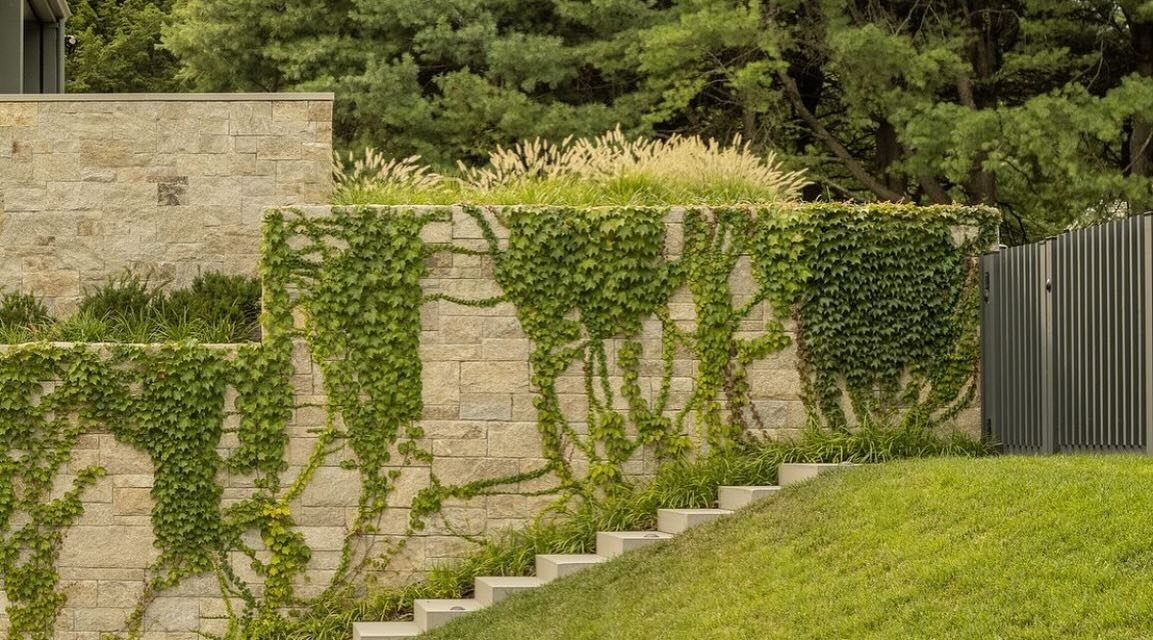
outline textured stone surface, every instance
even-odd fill
[[[0,286],[37,293],[59,312],[70,312],[83,291],[128,268],[153,273],[155,278],[181,287],[205,269],[256,275],[261,211],[270,206],[324,202],[331,187],[331,100],[316,95],[305,99],[270,94],[236,97],[191,97],[186,101],[140,98],[127,102],[58,99],[0,101]]]

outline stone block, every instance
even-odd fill
[[[10,103],[0,103],[0,127],[29,127],[35,125],[37,121],[38,107],[37,103]]]
[[[426,405],[440,405],[457,404],[460,400],[460,364],[456,362],[441,362],[433,361],[422,363],[423,400]]]
[[[154,538],[150,526],[133,527],[75,526],[67,532],[61,552],[59,565],[73,567],[121,569],[142,569],[148,567],[151,561],[157,555],[153,545]]]
[[[484,392],[496,393],[501,392],[525,392],[530,390],[528,362],[504,362],[478,361],[476,362],[462,362],[460,367],[461,392],[479,393]]]
[[[148,607],[143,620],[143,631],[186,632],[195,632],[199,625],[199,602],[197,598],[185,597],[159,597]]]
[[[749,381],[750,393],[753,398],[762,399],[791,400],[799,398],[802,390],[800,376],[795,368],[785,368],[753,371],[749,371]]]
[[[474,457],[486,455],[488,450],[488,444],[485,440],[477,439],[439,439],[433,441],[432,452],[434,456],[443,457]]]
[[[459,416],[462,420],[510,420],[512,412],[512,400],[510,394],[490,393],[461,393]]]
[[[60,590],[67,598],[67,606],[74,608],[90,608],[98,606],[98,585],[97,581],[87,580],[89,581],[62,581],[60,585]]]
[[[108,632],[120,631],[124,629],[128,612],[122,609],[115,608],[82,608],[75,611],[73,617],[73,628],[77,631]]]
[[[484,338],[482,344],[482,358],[487,361],[504,361],[527,362],[529,358],[532,348],[531,342],[526,338]]]
[[[150,489],[144,488],[133,488],[125,487],[113,489],[113,498],[114,514],[119,515],[142,515],[146,516],[151,513],[153,502]]]
[[[316,471],[312,480],[304,490],[301,497],[302,504],[309,506],[356,506],[358,498],[360,483],[359,473],[353,469],[345,469],[338,467],[320,467]]]
[[[491,480],[516,475],[519,471],[518,461],[514,459],[484,458],[436,458],[432,464],[432,473],[438,477],[444,485],[456,485],[481,480]]]
[[[145,586],[142,582],[126,581],[99,581],[98,586],[97,606],[105,608],[111,608],[130,609],[137,604]]]
[[[541,458],[541,438],[536,423],[495,423],[489,426],[488,449],[488,455],[495,457],[508,458]]]

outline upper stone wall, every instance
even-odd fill
[[[203,270],[256,275],[258,267],[262,210],[274,206],[326,202],[331,188],[332,94],[138,95],[0,96],[0,289],[29,291],[40,296],[59,314],[72,310],[85,287],[93,287],[127,268],[182,287]]]

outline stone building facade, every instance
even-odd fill
[[[95,286],[128,269],[153,276],[153,281],[183,287],[202,270],[255,275],[257,271],[261,213],[268,206],[325,202],[330,191],[332,94],[271,94],[179,95],[133,95],[0,96],[0,289],[36,292],[58,313],[70,312],[84,289]]]

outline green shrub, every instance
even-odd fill
[[[13,344],[40,340],[75,342],[156,343],[189,340],[212,343],[226,343],[260,340],[259,317],[261,309],[261,286],[257,278],[210,273],[199,275],[188,288],[176,290],[166,295],[159,285],[154,285],[149,277],[126,271],[85,294],[76,313],[68,318],[54,320],[39,299],[29,294],[11,293],[0,296],[0,344]]]
[[[8,330],[26,330],[42,326],[52,321],[49,313],[42,301],[33,294],[17,292],[7,292],[0,296],[0,328]]]
[[[189,288],[172,291],[164,303],[164,317],[174,326],[186,321],[196,320],[208,327],[215,327],[218,336],[222,327],[228,327],[226,342],[235,339],[247,339],[254,334],[259,335],[258,326],[261,309],[261,284],[258,278],[217,273],[205,273],[196,277]]]
[[[150,276],[142,276],[136,273],[126,271],[120,275],[109,278],[105,283],[90,291],[86,291],[79,305],[79,313],[94,318],[108,318],[125,314],[137,317],[142,317],[152,314],[163,301],[164,295],[160,286],[153,286],[150,281]]]

